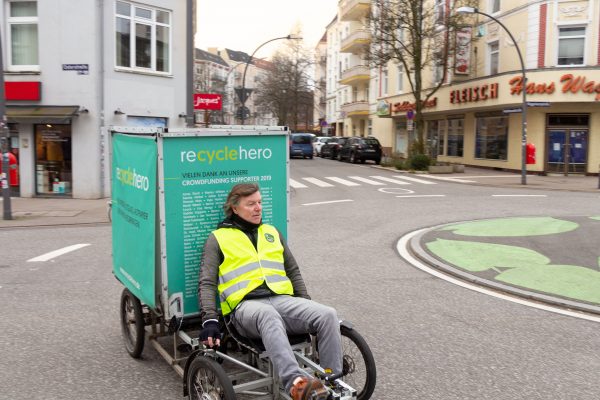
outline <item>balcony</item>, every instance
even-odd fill
[[[339,5],[340,15],[340,19],[343,21],[357,21],[364,17],[368,15],[370,9],[371,1],[369,0],[341,0]]]
[[[356,30],[342,40],[340,52],[344,53],[361,54],[370,43],[372,39],[368,30]]]
[[[339,83],[346,85],[356,85],[362,83],[369,82],[370,78],[370,73],[369,68],[365,65],[356,65],[358,66],[351,67],[343,71]]]
[[[358,101],[347,103],[341,105],[341,110],[345,115],[347,117],[364,117],[369,115],[369,105],[368,101],[362,100],[363,101]]]

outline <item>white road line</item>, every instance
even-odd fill
[[[399,198],[403,198],[420,197],[444,197],[447,195],[400,195],[395,197]]]
[[[304,177],[306,178],[301,178],[320,187],[331,187],[335,186],[319,179],[311,177]]]
[[[476,181],[462,179],[458,178],[442,177],[431,175],[426,176],[431,179],[435,179],[445,181],[461,183],[473,183]]]
[[[402,175],[397,175],[393,176],[395,177],[413,182],[430,185],[434,185],[438,183],[435,182],[427,181],[425,180],[412,177],[410,177]]]
[[[27,262],[44,262],[68,253],[90,245],[91,244],[76,244],[59,249],[39,256],[31,259],[27,260]]]
[[[290,178],[289,181],[290,186],[293,188],[307,188],[307,186],[295,180]]]
[[[462,176],[461,178],[471,179],[486,178],[516,178],[514,179],[520,178],[520,174],[519,176],[511,175],[481,175],[479,176]]]
[[[427,229],[422,229],[410,233],[401,238],[397,243],[397,250],[401,257],[407,261],[412,265],[431,275],[435,276],[448,282],[462,287],[471,290],[494,297],[530,307],[555,313],[596,322],[600,322],[600,318],[586,314],[574,312],[551,306],[542,304],[503,294],[481,287],[475,285],[444,274],[426,265],[411,255],[407,249],[409,240]]]
[[[410,185],[410,183],[408,182],[382,176],[369,176],[372,178],[378,179],[386,182],[398,184],[403,185]]]
[[[512,194],[510,195],[490,195],[493,197],[547,197],[547,195],[539,195],[517,194]]]
[[[372,185],[377,185],[381,186],[385,185],[384,183],[376,181],[366,178],[358,176],[348,176],[349,178],[365,183]]]
[[[319,202],[307,203],[301,204],[304,206],[310,206],[315,205],[328,204],[346,202],[351,202],[354,200],[349,199],[345,199],[343,200],[339,200],[327,201]]]
[[[344,185],[349,186],[360,186],[360,184],[341,178],[337,177],[325,177],[325,178]]]

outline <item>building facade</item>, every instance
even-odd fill
[[[221,110],[195,110],[195,123],[200,125],[215,124],[233,124],[235,108],[234,107],[234,69],[217,53],[213,53],[199,49],[195,49],[194,88],[195,93],[202,93],[217,94],[221,96]]]
[[[534,173],[598,173],[600,161],[600,1],[566,1],[560,0],[538,1],[479,1],[479,10],[492,16],[507,28],[481,14],[472,15],[463,28],[452,33],[459,46],[447,72],[446,81],[425,106],[424,115],[428,151],[439,161],[508,170],[519,170],[524,167],[523,144],[535,150],[535,159],[529,157],[527,171]],[[406,155],[411,129],[411,104],[414,100],[410,91],[377,98],[378,102],[387,103],[389,112],[382,117],[371,115],[377,132],[388,132],[394,153]],[[522,55],[527,84],[523,85],[522,67],[516,46]],[[440,3],[449,9],[449,1]],[[527,92],[523,108],[523,90]],[[396,85],[394,73],[390,84]],[[432,82],[436,71],[430,71]]]
[[[189,33],[187,23],[188,3],[163,0],[144,0],[136,3],[123,0],[82,0],[74,2],[3,0],[0,14],[7,112],[11,138],[11,151],[18,155],[19,184],[17,189],[22,197],[45,196],[60,196],[87,199],[106,197],[110,194],[111,154],[111,139],[108,133],[110,126],[157,126],[182,129],[188,123],[187,72],[186,52]]]

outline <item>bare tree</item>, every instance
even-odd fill
[[[371,67],[387,67],[391,63],[402,66],[406,74],[414,99],[414,126],[416,137],[409,137],[409,154],[425,154],[424,126],[422,113],[424,106],[447,80],[449,63],[454,53],[455,45],[452,34],[461,24],[461,17],[453,11],[459,6],[468,5],[476,5],[477,0],[450,1],[446,0],[375,0],[369,17],[369,21],[372,37],[371,45],[366,52],[366,58]],[[431,79],[425,79],[428,71],[433,71]]]
[[[276,52],[272,60],[272,66],[257,84],[255,103],[259,106],[272,112],[278,119],[278,124],[290,126],[293,131],[297,131],[300,126],[304,125],[308,128],[312,120],[312,111],[314,102],[309,70],[313,63],[311,59],[297,42],[290,42],[284,50]]]

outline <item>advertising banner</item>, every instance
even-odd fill
[[[154,309],[156,299],[155,292],[156,232],[155,228],[157,148],[154,138],[116,134],[113,138],[112,203],[113,273],[143,303]]]
[[[194,95],[194,110],[222,110],[222,95],[220,94],[198,93]]]
[[[276,135],[173,137],[163,137],[164,179],[164,194],[168,292],[169,309],[172,315],[181,309],[184,315],[198,313],[198,277],[203,246],[208,236],[224,218],[223,205],[231,188],[238,183],[256,182],[261,188],[263,211],[263,221],[277,227],[283,235],[287,235],[287,134]]]

